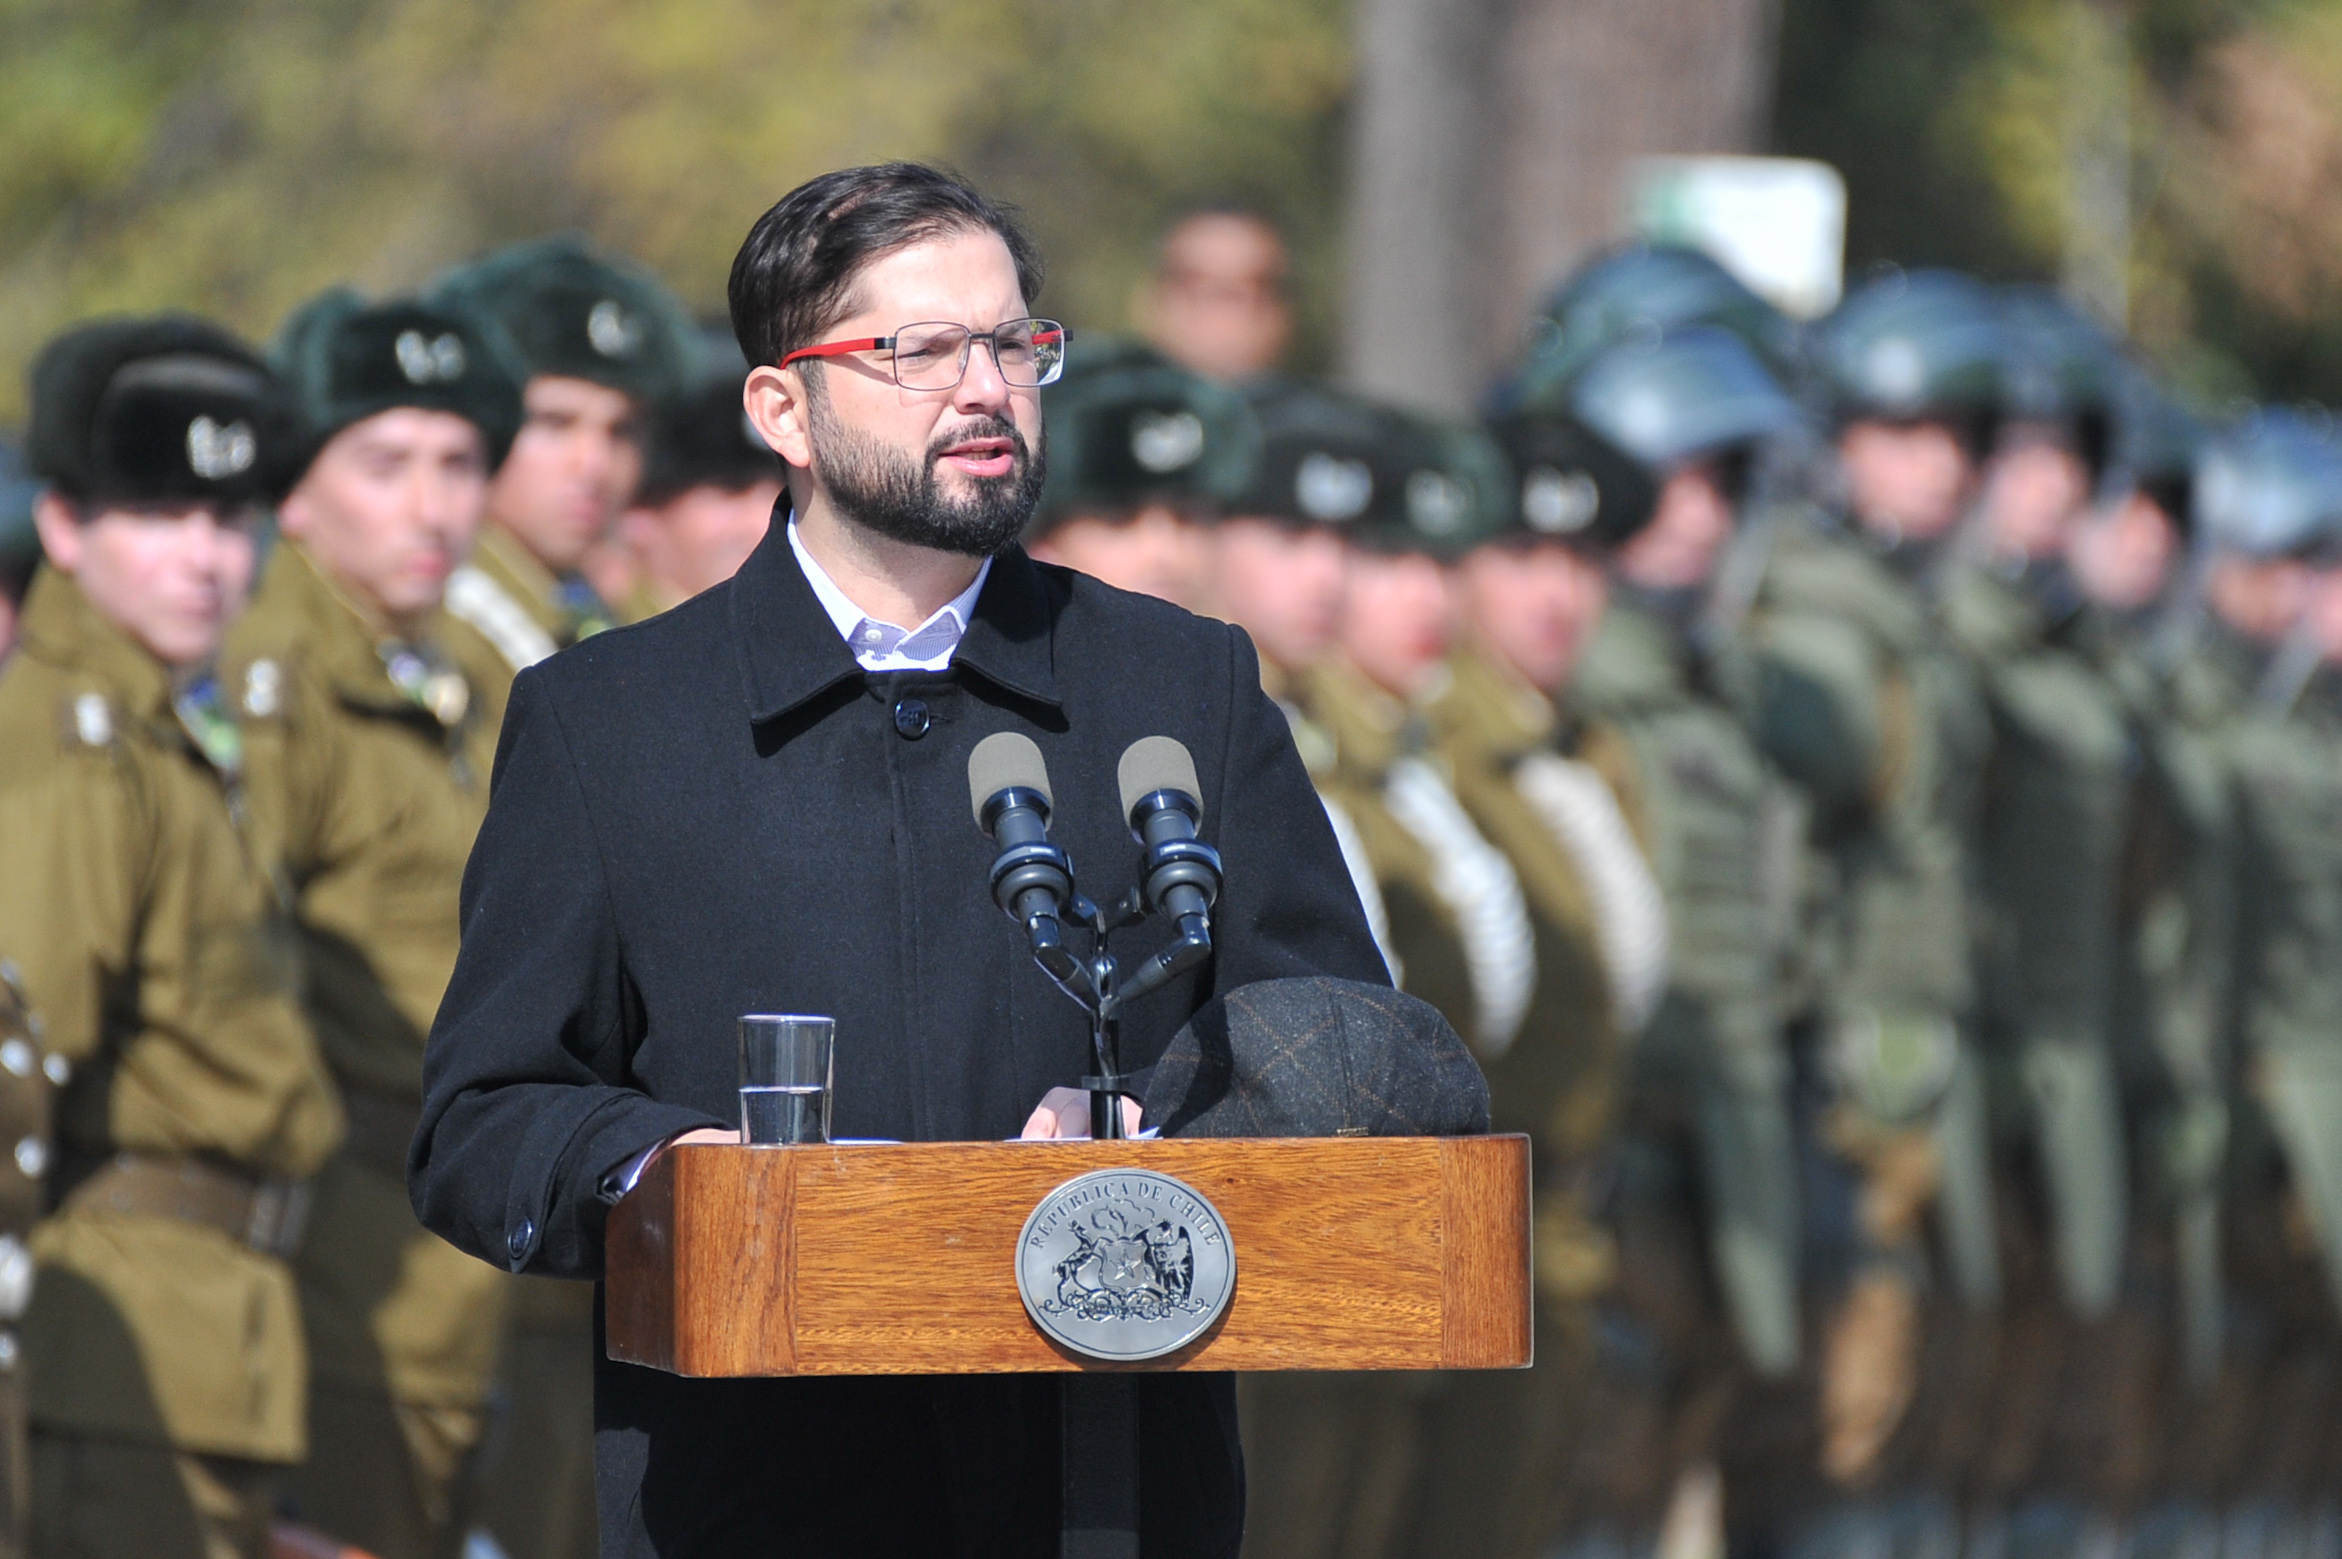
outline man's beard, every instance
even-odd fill
[[[842,424],[832,415],[825,393],[809,384],[810,427],[814,475],[844,518],[900,543],[969,556],[988,557],[1007,551],[1023,535],[1038,501],[1045,476],[1045,446],[1032,449],[1012,422],[986,415],[956,426],[915,457]],[[940,450],[976,437],[1008,439],[1013,452],[1011,470],[998,477],[972,478],[974,493],[963,497],[946,496],[937,476]]]

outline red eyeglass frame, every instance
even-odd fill
[[[861,351],[891,351],[900,331],[896,335],[835,341],[798,349],[785,355],[776,366],[784,369],[801,358],[842,356]],[[968,331],[968,346],[971,351],[976,342],[982,341],[992,349],[997,366],[999,350],[997,337],[1000,326],[990,332]],[[1055,331],[1035,332],[1034,343],[1063,341],[1068,333],[1061,324]]]

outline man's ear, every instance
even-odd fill
[[[69,575],[77,570],[82,554],[81,522],[71,501],[53,491],[44,491],[36,498],[34,516],[35,524],[46,562]]]
[[[810,468],[811,460],[808,407],[802,370],[759,366],[751,369],[742,392],[746,417],[764,441],[791,467]]]

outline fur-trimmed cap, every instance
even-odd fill
[[[646,506],[659,506],[697,487],[717,487],[737,494],[761,482],[782,480],[782,463],[749,421],[742,401],[747,365],[727,327],[720,333],[712,329],[700,331],[698,365],[683,393],[662,400],[649,416],[644,471],[635,501]]]
[[[1258,452],[1259,432],[1241,395],[1170,361],[1147,345],[1123,340],[1075,341],[1062,377],[1041,392],[1050,434],[1048,479],[1035,522],[1036,534],[1079,516],[1129,514],[1157,501],[1208,513],[1244,487]]]
[[[559,235],[507,246],[442,275],[427,293],[427,301],[472,309],[502,330],[528,374],[580,378],[618,389],[647,407],[684,388],[690,373],[692,320],[661,281],[632,265],[600,253],[575,236]]]
[[[32,366],[28,462],[35,474],[76,500],[138,504],[216,502],[229,505],[272,501],[280,494],[297,456],[298,426],[280,382],[258,355],[226,331],[188,315],[100,320],[74,328],[49,343]]]
[[[474,422],[485,438],[491,469],[502,462],[522,421],[522,371],[499,334],[465,309],[403,300],[369,304],[353,290],[337,287],[304,304],[285,323],[269,351],[301,418],[303,441],[297,462],[302,471],[336,433],[394,407],[412,407],[453,413]]]

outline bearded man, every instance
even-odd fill
[[[1041,746],[1056,784],[1051,833],[1085,868],[1084,890],[1112,903],[1139,866],[1113,778],[1118,756],[1138,737],[1169,734],[1195,755],[1208,837],[1227,862],[1211,967],[1175,982],[1124,1020],[1123,1058],[1141,1066],[1211,997],[1262,979],[1317,974],[1388,983],[1325,815],[1243,632],[1030,560],[1018,546],[1044,476],[1039,389],[1060,366],[1064,327],[1030,316],[1040,261],[1008,211],[937,170],[901,164],[834,172],[797,189],[755,224],[729,284],[750,420],[785,463],[787,515],[732,579],[646,623],[590,638],[518,676],[488,816],[465,883],[463,950],[428,1051],[425,1116],[410,1159],[410,1192],[427,1227],[510,1270],[599,1279],[606,1214],[653,1152],[680,1139],[736,1141],[734,1020],[753,1011],[835,1017],[834,1135],[958,1141],[1076,1133],[1086,1122],[1087,1021],[1031,962],[1024,933],[990,898],[991,845],[968,815],[968,754],[988,734],[1021,731]],[[1047,1555],[1059,1540],[1058,1383],[1019,1375],[693,1381],[596,1358],[597,1466],[605,1554]],[[1142,1540],[1149,1555],[1235,1555],[1242,1534],[1242,1469],[1228,1377],[1165,1373],[1141,1380]]]

